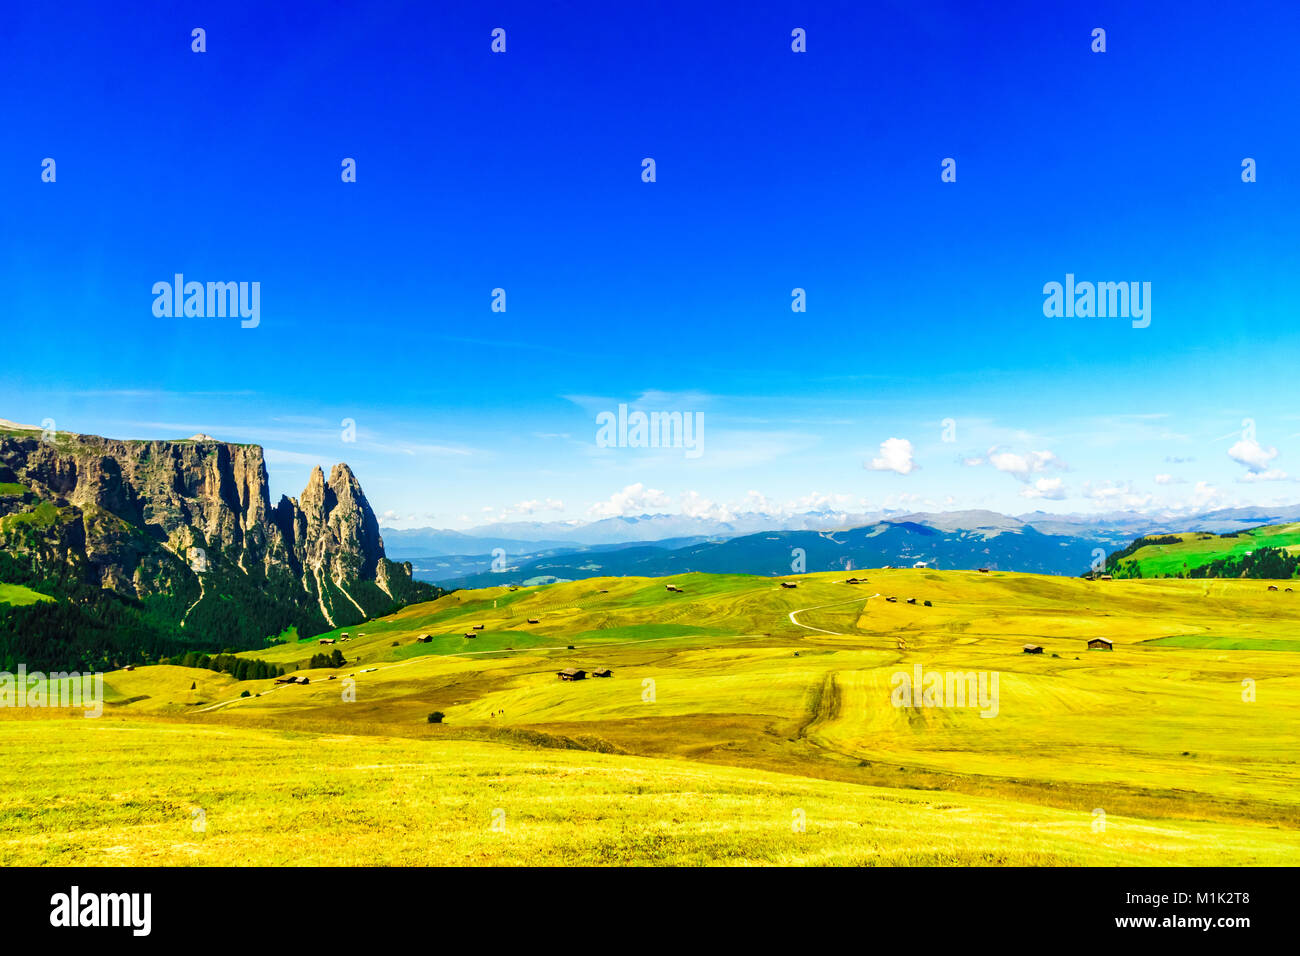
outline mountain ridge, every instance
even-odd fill
[[[175,440],[124,440],[62,432],[52,434],[10,424],[0,430],[0,579],[77,603],[94,602],[101,613],[108,594],[153,638],[143,643],[198,642],[247,649],[293,627],[303,636],[362,621],[436,595],[437,589],[413,580],[411,566],[387,560],[377,519],[348,464],[334,464],[328,479],[317,465],[300,497],[271,503],[265,459],[260,445],[221,442],[206,436]],[[40,628],[27,619],[28,635],[15,632],[16,622],[0,620],[0,645],[36,650],[25,638]]]

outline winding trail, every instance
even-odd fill
[[[856,598],[844,601],[798,609],[790,612],[788,616],[791,623],[799,627],[834,636],[848,636],[839,632],[835,632],[802,623],[795,618],[797,614],[828,607],[832,607],[867,601],[879,595],[872,595],[866,598]]]

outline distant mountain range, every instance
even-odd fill
[[[1014,517],[983,510],[874,516],[812,511],[795,516],[746,515],[729,522],[665,514],[605,519],[591,523],[527,522],[488,525],[462,533],[425,529],[408,531],[384,530],[392,554],[412,561],[417,578],[454,588],[568,580],[607,575],[658,575],[693,571],[784,575],[802,566],[807,572],[921,564],[948,569],[985,567],[1034,573],[1076,575],[1088,570],[1098,549],[1106,554],[1142,535],[1188,529],[1222,533],[1300,518],[1300,507],[1280,509],[1229,509],[1193,515],[1118,512],[1096,515],[1060,515],[1038,512]],[[647,535],[669,530],[696,533],[656,539]],[[629,536],[618,543],[601,540],[620,533]],[[757,532],[736,530],[766,522]]]

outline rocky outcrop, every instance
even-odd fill
[[[432,589],[411,580],[410,566],[387,561],[376,517],[348,465],[335,464],[327,481],[317,466],[299,499],[284,497],[272,507],[263,452],[259,446],[221,442],[204,435],[178,441],[124,441],[64,433],[52,435],[7,424],[0,431],[0,549],[42,575],[76,580],[113,591],[191,634],[247,645],[295,626],[302,635],[360,621],[433,596]]]

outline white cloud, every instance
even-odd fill
[[[1198,481],[1195,486],[1188,502],[1193,508],[1204,509],[1219,505],[1222,501],[1222,496],[1218,489],[1204,481]]]
[[[1082,493],[1084,497],[1103,505],[1133,509],[1150,508],[1155,502],[1154,496],[1147,493],[1135,492],[1130,482],[1119,482],[1108,481],[1099,483],[1085,482]]]
[[[518,502],[514,505],[501,509],[500,514],[500,521],[508,518],[524,516],[531,516],[539,512],[564,511],[563,502],[555,499],[547,498],[541,500],[535,499]]]
[[[1155,476],[1154,480],[1157,485],[1162,485],[1185,484],[1185,479],[1168,474],[1159,474]]]
[[[658,490],[645,488],[642,483],[638,482],[627,486],[621,491],[615,493],[606,501],[593,504],[587,511],[589,515],[600,518],[645,514],[649,511],[668,507],[670,503],[669,496]]]
[[[787,503],[785,510],[791,513],[801,513],[812,511],[838,510],[846,507],[852,503],[853,496],[845,494],[826,494],[814,492]]]
[[[888,511],[908,507],[914,503],[921,500],[920,495],[904,492],[894,495],[887,496],[882,503],[883,509]]]
[[[1268,467],[1278,453],[1276,448],[1264,448],[1252,437],[1246,437],[1236,442],[1227,452],[1230,458],[1246,467],[1247,471],[1239,480],[1245,482],[1273,481],[1288,480],[1288,475],[1279,469]]]
[[[880,471],[892,471],[904,475],[909,474],[919,467],[913,462],[913,447],[909,440],[891,437],[880,444],[880,456],[871,460],[866,466],[869,470]]]
[[[1242,475],[1238,480],[1244,482],[1282,481],[1291,480],[1286,472],[1279,469],[1269,469],[1264,471],[1249,471]]]
[[[1233,445],[1228,451],[1229,457],[1241,464],[1245,465],[1251,472],[1258,473],[1263,472],[1268,469],[1270,462],[1279,455],[1276,448],[1265,449],[1253,438],[1243,438]]]
[[[1050,468],[1065,469],[1065,464],[1052,451],[1031,451],[1023,454],[991,448],[986,459],[996,470],[1010,474],[1019,481],[1028,482],[1032,474],[1041,473]]]
[[[1031,485],[1021,490],[1020,496],[1028,498],[1041,498],[1053,500],[1063,500],[1066,496],[1066,490],[1062,479],[1057,476],[1052,478],[1042,478],[1037,480]]]
[[[679,498],[679,506],[681,514],[694,518],[708,518],[718,520],[729,520],[733,515],[725,506],[719,505],[705,498],[694,490],[683,493]]]

